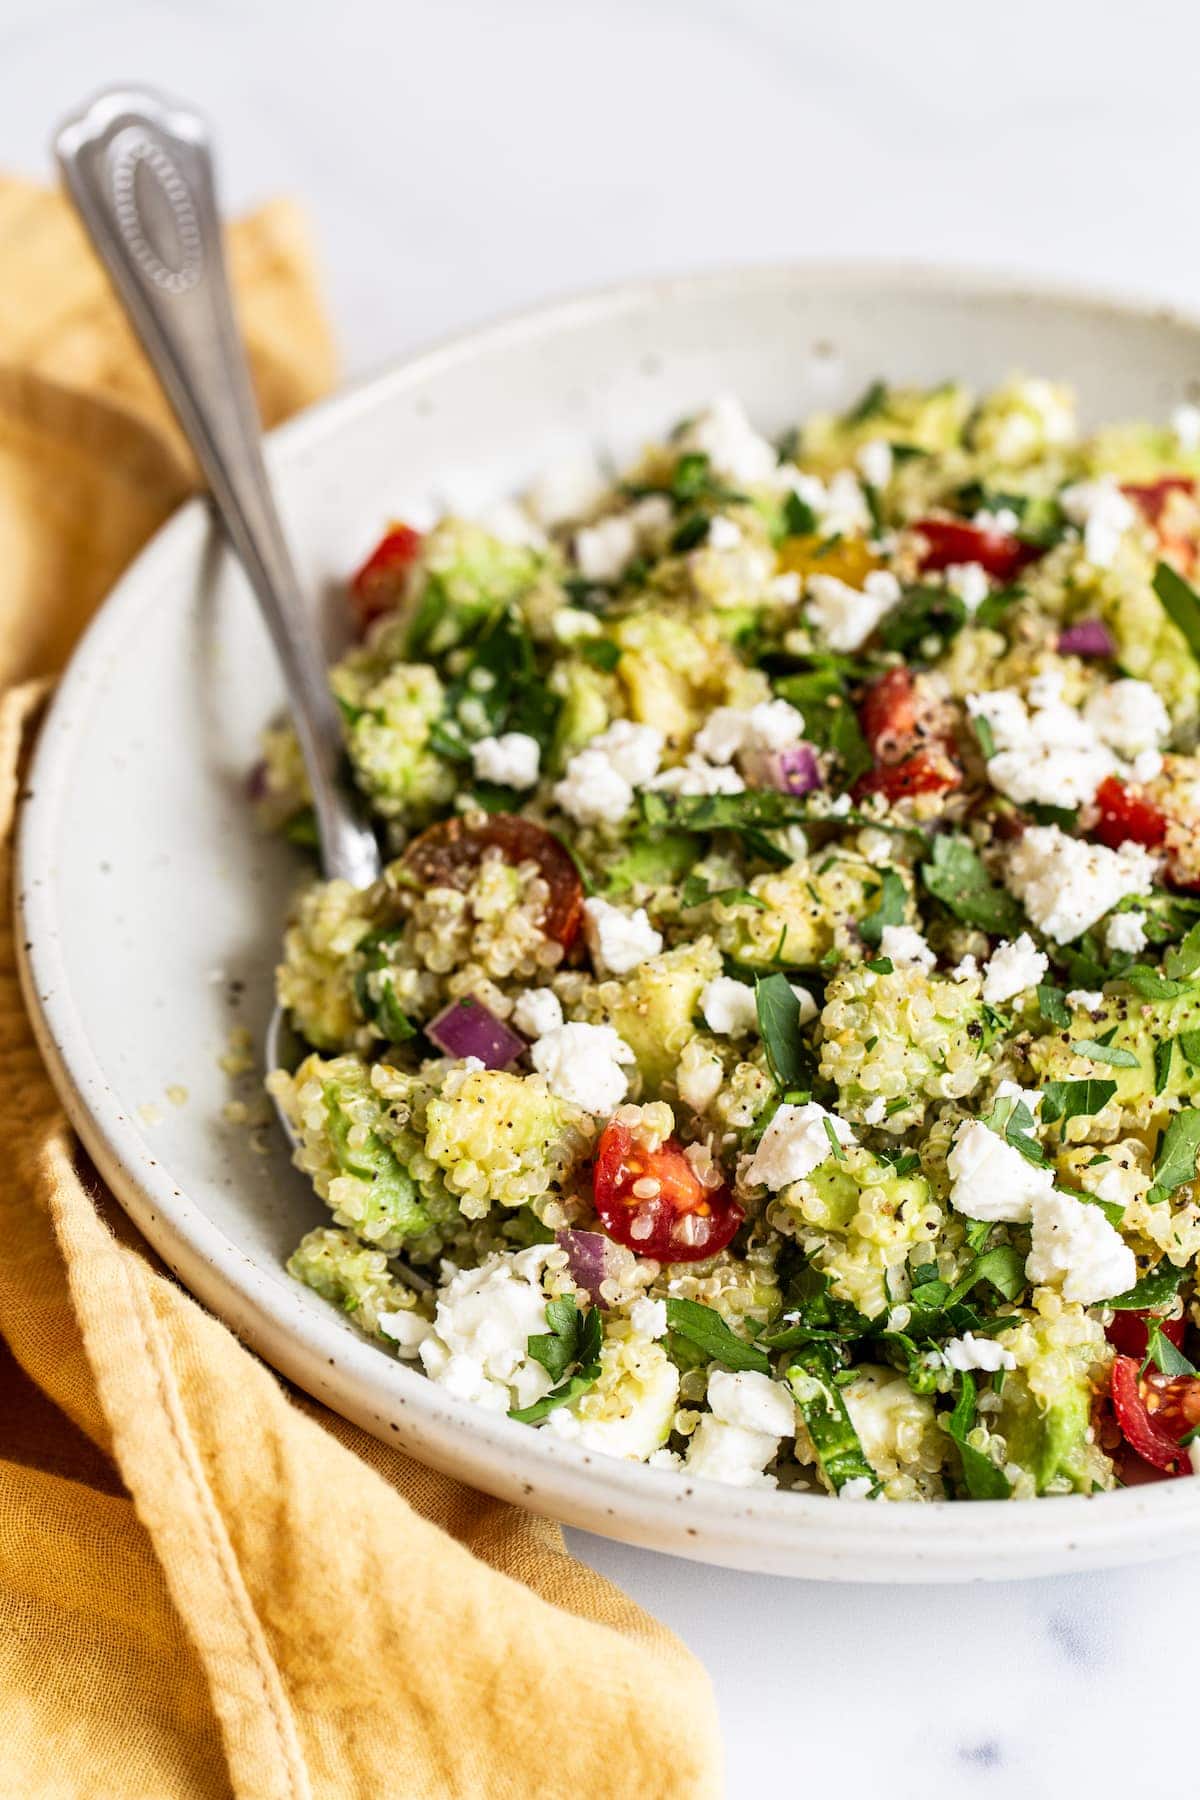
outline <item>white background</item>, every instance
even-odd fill
[[[969,0],[807,4],[791,0],[441,0],[425,6],[374,0],[0,0],[0,163],[41,174],[52,123],[93,90],[122,79],[152,81],[200,105],[219,131],[226,202],[235,208],[282,189],[302,197],[315,223],[347,373],[361,373],[459,325],[555,293],[638,273],[818,254],[889,254],[1067,275],[1200,303],[1200,240],[1194,201],[1200,157],[1200,10],[1182,0],[1123,9],[1094,0],[982,6]],[[968,1589],[835,1587],[732,1575],[572,1534],[574,1547],[682,1633],[710,1668],[726,1728],[731,1800],[778,1790],[909,1800],[1041,1800],[1081,1792],[1096,1800],[1188,1788],[1194,1678],[1189,1639],[1200,1608],[1200,1555],[1147,1571]]]

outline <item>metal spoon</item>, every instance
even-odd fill
[[[281,665],[312,796],[324,875],[365,887],[380,875],[382,863],[374,832],[347,781],[340,726],[316,630],[287,547],[264,466],[258,413],[228,288],[207,127],[196,115],[145,89],[117,89],[104,93],[60,128],[54,145],[70,194],[210,487],[215,506],[261,607]],[[297,1042],[286,1017],[277,1005],[267,1028],[264,1049],[268,1068],[293,1066]],[[281,1124],[294,1145],[296,1136],[277,1102]]]

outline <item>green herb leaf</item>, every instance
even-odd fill
[[[548,1303],[546,1309],[548,1332],[530,1335],[527,1344],[528,1355],[543,1366],[558,1385],[529,1407],[510,1410],[509,1417],[521,1423],[537,1423],[553,1410],[591,1387],[599,1377],[602,1330],[599,1309],[593,1305],[585,1314],[580,1314],[575,1296],[560,1296]],[[563,1377],[573,1364],[576,1371],[564,1381]]]
[[[1023,1257],[1013,1246],[1001,1245],[977,1255],[957,1284],[947,1295],[945,1303],[949,1307],[966,1297],[980,1281],[987,1281],[1009,1301],[1015,1301],[1028,1285]]]
[[[822,1470],[837,1493],[851,1480],[867,1479],[874,1484],[877,1480],[876,1472],[866,1457],[842,1393],[834,1379],[831,1359],[826,1346],[810,1343],[796,1351],[788,1361],[786,1376],[811,1438]]]
[[[1153,580],[1153,587],[1166,612],[1183,636],[1193,656],[1200,661],[1200,595],[1168,564],[1160,562],[1157,566]]]
[[[1127,1049],[1097,1040],[1085,1038],[1071,1041],[1069,1048],[1077,1054],[1086,1056],[1095,1061],[1116,1067],[1135,1068],[1139,1067],[1139,1058]]]
[[[866,916],[860,924],[860,935],[867,944],[877,947],[881,942],[884,929],[890,926],[900,926],[904,920],[907,898],[907,890],[901,876],[890,867],[883,870],[879,903],[872,913]]]
[[[786,495],[783,511],[783,517],[786,534],[790,536],[812,536],[818,531],[818,518],[812,507],[793,491]]]
[[[1075,1116],[1090,1116],[1101,1111],[1116,1092],[1116,1083],[1110,1080],[1089,1079],[1072,1081],[1054,1081],[1046,1084],[1041,1111],[1042,1120],[1048,1124],[1061,1120],[1064,1124]]]
[[[1071,1014],[1065,1000],[1065,995],[1062,989],[1051,985],[1039,984],[1036,990],[1039,1007],[1042,1017],[1059,1029],[1068,1029],[1071,1022]]]
[[[693,1300],[668,1298],[666,1302],[668,1328],[705,1353],[707,1358],[735,1371],[751,1371],[770,1374],[770,1364],[765,1352],[736,1335],[721,1315],[711,1308]]]
[[[593,667],[605,672],[610,672],[615,669],[622,655],[620,647],[609,639],[602,637],[579,638],[574,646],[578,654]]]
[[[782,1092],[810,1089],[814,1074],[814,1057],[802,1034],[800,1023],[800,1003],[785,975],[776,973],[756,981],[755,994],[759,1027],[771,1071],[777,1087]]]
[[[1190,1107],[1173,1116],[1160,1142],[1156,1159],[1154,1184],[1147,1198],[1158,1198],[1186,1183],[1195,1181],[1197,1173],[1197,1156],[1200,1151],[1200,1108]]]
[[[1168,950],[1164,959],[1164,970],[1168,977],[1183,979],[1195,976],[1200,969],[1200,920],[1187,931],[1180,942]]]
[[[899,602],[888,614],[879,631],[880,639],[886,648],[908,655],[922,647],[927,638],[938,639],[938,653],[960,631],[966,620],[966,607],[961,598],[950,589],[916,585],[905,590]]]
[[[1142,1374],[1151,1364],[1164,1375],[1170,1377],[1196,1375],[1196,1368],[1166,1335],[1157,1321],[1148,1323],[1147,1338],[1147,1353],[1142,1366]]]
[[[1173,1301],[1189,1271],[1177,1268],[1164,1259],[1124,1293],[1104,1303],[1115,1310],[1151,1310],[1165,1308]]]
[[[961,1375],[961,1389],[958,1400],[948,1422],[949,1433],[959,1449],[964,1479],[969,1495],[975,1499],[1005,1499],[1011,1494],[1011,1484],[1003,1471],[996,1466],[987,1455],[968,1443],[966,1437],[975,1424],[977,1407],[975,1380],[969,1371]]]
[[[707,515],[701,512],[695,512],[685,517],[674,533],[670,541],[670,549],[677,553],[683,553],[699,546],[708,536],[709,522]]]
[[[1162,1094],[1168,1084],[1175,1041],[1173,1038],[1168,1038],[1155,1044],[1153,1054],[1154,1076],[1154,1095]]]
[[[718,901],[726,905],[745,904],[760,910],[769,910],[766,902],[745,887],[733,886],[713,889],[705,878],[692,874],[685,879],[680,890],[680,904],[685,909],[695,907],[710,901]]]
[[[1122,972],[1120,979],[1128,983],[1141,998],[1158,999],[1175,998],[1189,991],[1193,984],[1189,981],[1165,976],[1145,965],[1134,965]]]
[[[1023,924],[1022,910],[1013,897],[992,881],[977,853],[964,837],[940,836],[933,840],[931,859],[922,866],[922,877],[927,890],[961,920],[996,935],[1013,935]]]

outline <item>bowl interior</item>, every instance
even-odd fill
[[[1035,1507],[843,1508],[819,1499],[737,1493],[605,1461],[458,1404],[357,1337],[346,1321],[283,1274],[285,1256],[325,1211],[289,1165],[281,1136],[225,1117],[229,1101],[254,1101],[256,1072],[234,1078],[221,1063],[238,1028],[259,1051],[280,927],[303,863],[284,844],[256,835],[243,792],[259,731],[283,702],[270,648],[241,575],[197,502],[174,519],[120,584],[76,656],[42,735],[23,821],[17,880],[29,948],[25,976],[54,1074],[94,1157],[142,1228],[190,1286],[288,1374],[360,1422],[483,1487],[610,1535],[744,1566],[860,1579],[1015,1574],[1169,1552],[1200,1517],[1188,1483]],[[626,288],[491,328],[434,352],[319,410],[276,436],[271,457],[296,558],[331,642],[337,637],[342,582],[387,518],[446,503],[467,510],[514,488],[581,441],[620,458],[722,389],[737,391],[760,426],[778,430],[813,408],[845,405],[875,376],[927,384],[955,376],[983,386],[1019,369],[1070,379],[1087,418],[1162,415],[1200,385],[1200,334],[1194,324],[1156,312],[966,280],[875,270],[799,269]]]

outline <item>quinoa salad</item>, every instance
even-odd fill
[[[1082,434],[1069,389],[1017,376],[990,394],[874,385],[845,413],[813,416],[773,442],[725,395],[618,471],[568,460],[483,518],[393,524],[348,586],[357,641],[331,672],[350,763],[385,844],[385,875],[369,889],[310,878],[287,926],[276,987],[305,1054],[267,1080],[297,1135],[296,1160],[332,1217],[297,1246],[288,1270],[450,1394],[585,1448],[712,1482],[877,1500],[1003,1499],[1083,1493],[1200,1472],[1200,1294],[1200,593],[1200,409]],[[311,846],[315,833],[294,736],[273,727],[252,785],[265,824]]]

